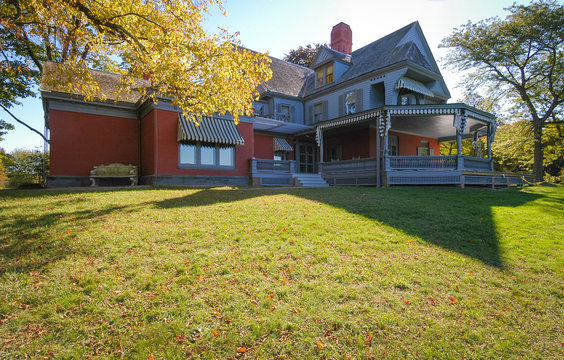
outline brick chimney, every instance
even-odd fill
[[[332,28],[331,35],[331,43],[330,45],[332,49],[348,54],[352,53],[352,31],[349,25],[341,22]]]

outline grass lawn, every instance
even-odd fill
[[[0,359],[31,358],[221,359],[238,358],[327,359],[411,358],[454,359],[564,359],[564,288],[564,186],[501,190],[444,188],[398,187],[387,189],[365,188],[293,189],[118,189],[111,191],[0,191]]]

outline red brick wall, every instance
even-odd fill
[[[51,139],[50,144],[50,174],[56,176],[88,176],[93,167],[102,164],[118,163],[138,165],[138,120],[57,110],[50,110],[49,117]]]
[[[154,120],[156,124],[155,144],[158,174],[161,175],[198,175],[221,176],[248,176],[248,161],[252,157],[253,139],[253,124],[240,122],[238,125],[239,130],[245,141],[244,145],[236,147],[235,154],[235,170],[218,170],[196,169],[180,169],[178,166],[179,148],[179,144],[177,140],[178,122],[178,113],[165,110],[154,110]],[[146,151],[143,147],[142,152]]]
[[[154,122],[155,114],[155,110],[153,110],[142,119],[141,128],[141,174],[142,176],[154,174],[155,170],[155,120]]]
[[[254,157],[258,159],[273,159],[273,137],[264,135],[254,134]]]
[[[405,134],[401,133],[397,133],[390,131],[389,134],[398,136],[399,150],[399,155],[412,156],[417,156],[417,147],[421,146],[421,141],[425,140],[429,142],[429,147],[434,150],[434,155],[440,155],[439,147],[439,143],[437,139]]]

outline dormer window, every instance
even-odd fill
[[[316,85],[318,86],[322,86],[324,83],[324,70],[325,69],[321,68],[316,71]]]
[[[333,64],[328,64],[326,68],[326,84],[333,82]]]
[[[334,80],[334,67],[333,63],[331,63],[317,69],[316,72],[316,85],[317,87],[325,85],[333,82]]]

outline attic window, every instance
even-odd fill
[[[331,63],[317,69],[316,72],[316,85],[317,87],[322,86],[326,84],[332,83],[334,80],[334,67],[333,63]]]
[[[317,70],[316,75],[316,82],[317,86],[322,86],[324,83],[324,70],[325,69],[321,68]]]
[[[326,83],[330,83],[333,82],[333,64],[328,64],[326,68]]]

